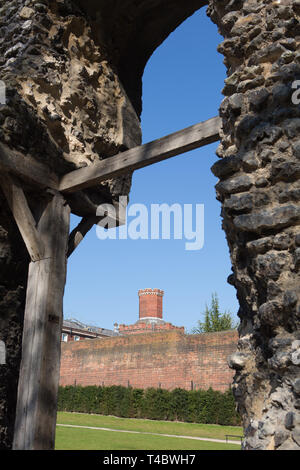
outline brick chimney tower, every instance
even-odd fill
[[[163,312],[163,299],[164,291],[157,289],[153,289],[147,288],[149,289],[143,289],[138,291],[139,299],[139,321],[143,320],[152,319],[158,319],[162,320]]]
[[[179,327],[175,326],[170,323],[163,320],[163,301],[164,291],[159,289],[154,289],[146,288],[138,291],[139,301],[139,319],[135,324],[129,325],[125,325],[123,324],[119,325],[119,331],[120,335],[127,335],[145,333],[162,332],[160,331],[175,330],[184,333],[184,327]]]

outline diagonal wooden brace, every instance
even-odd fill
[[[37,261],[42,259],[44,255],[44,248],[36,227],[36,223],[35,221],[20,183],[16,178],[7,174],[2,174],[0,177],[0,184],[12,213],[17,224],[32,261]]]

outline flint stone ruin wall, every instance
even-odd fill
[[[228,70],[220,112],[224,124],[218,153],[220,160],[211,168],[220,181],[216,187],[233,267],[229,280],[236,288],[240,306],[239,314],[241,321],[238,351],[230,361],[235,371],[234,390],[245,428],[244,449],[300,449],[299,427],[300,390],[299,375],[299,268],[300,262],[299,151],[300,107],[292,102],[293,82],[300,79],[299,50],[299,0],[218,0],[190,0],[183,2],[176,0],[75,0],[0,0],[0,78],[7,86],[7,103],[0,107],[0,143],[19,153],[20,158],[33,158],[43,162],[59,175],[139,144],[141,139],[139,120],[141,110],[142,74],[150,55],[182,21],[202,6],[208,4],[208,14],[217,25],[225,40],[219,47]],[[0,339],[6,343],[7,365],[0,365],[0,447],[10,448],[12,437],[28,264],[29,259],[18,231],[1,193],[0,225]],[[131,179],[129,175],[67,197],[73,213],[82,216],[94,215],[97,205],[130,193]],[[42,196],[30,188],[24,188],[34,211],[36,201]]]
[[[209,15],[218,25],[225,40],[218,49],[224,55],[228,73],[223,92],[225,96],[220,108],[220,114],[223,119],[223,134],[217,154],[222,158],[213,166],[212,171],[220,180],[216,186],[217,198],[221,201],[223,224],[230,250],[233,270],[228,282],[236,287],[240,307],[239,314],[240,320],[238,352],[231,357],[231,367],[237,370],[233,387],[238,406],[243,418],[246,438],[243,445],[245,449],[300,449],[300,373],[300,288],[300,230],[299,180],[300,172],[300,106],[292,103],[293,82],[300,78],[299,27],[300,1],[230,1],[210,2]]]

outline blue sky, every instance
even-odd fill
[[[222,310],[230,311],[235,319],[238,308],[235,289],[225,282],[232,269],[224,232],[221,228],[220,203],[216,200],[214,186],[218,182],[209,169],[217,159],[215,152],[218,144],[216,143],[170,159],[134,172],[129,206],[137,203],[146,205],[149,210],[151,204],[197,204],[204,204],[205,238],[203,249],[196,251],[185,251],[185,240],[118,240],[99,240],[94,227],[69,259],[67,281],[64,302],[64,318],[74,317],[86,323],[112,329],[115,322],[129,324],[138,320],[138,290],[145,288],[159,288],[165,291],[164,302],[164,319],[178,326],[184,326],[188,332],[202,318],[201,314],[210,302],[212,293],[217,292]],[[223,58],[215,49],[222,40],[215,25],[209,20],[203,8],[186,21],[155,51],[145,70],[143,81],[143,107],[142,120],[143,144],[217,115],[220,104],[223,98],[221,93],[226,75]],[[78,222],[77,218],[72,216],[72,226]]]

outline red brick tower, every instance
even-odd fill
[[[175,326],[170,323],[163,320],[163,301],[164,291],[159,289],[152,289],[148,288],[146,289],[142,289],[138,291],[139,301],[139,319],[134,325],[125,325],[123,324],[119,325],[119,332],[121,335],[128,334],[149,333],[157,331],[176,329],[184,333],[184,327],[179,327]]]
[[[164,291],[157,289],[153,289],[147,288],[149,289],[143,289],[138,291],[139,299],[139,319],[140,321],[148,319],[162,319],[163,313],[163,299]]]

